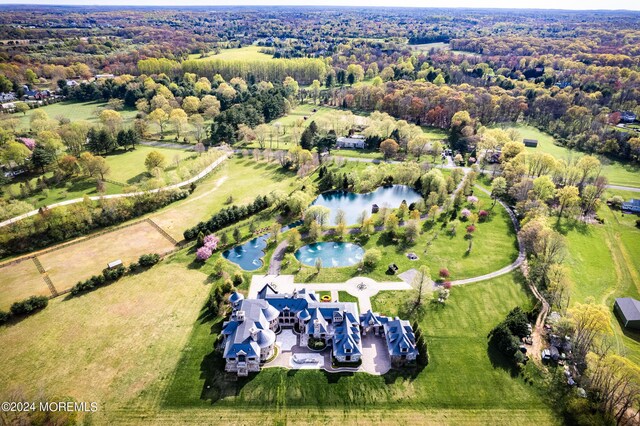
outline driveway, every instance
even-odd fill
[[[371,374],[380,375],[387,373],[391,369],[391,364],[384,337],[378,337],[371,334],[362,337],[362,362],[360,370]]]

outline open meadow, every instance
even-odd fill
[[[534,127],[526,125],[510,126],[516,129],[520,134],[522,138],[533,139],[537,139],[539,143],[537,148],[525,148],[528,150],[545,152],[551,154],[557,159],[562,159],[566,161],[576,160],[585,154],[583,152],[575,151],[557,144],[553,136],[543,132]],[[611,159],[601,155],[597,155],[602,164],[602,174],[608,178],[610,184],[635,187],[640,187],[640,166]]]

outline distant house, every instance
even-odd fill
[[[622,204],[622,210],[634,213],[640,214],[640,199],[631,199],[631,200]]]
[[[616,298],[614,305],[614,311],[622,323],[625,328],[636,329],[640,329],[640,301],[630,298]]]
[[[362,135],[353,135],[349,137],[341,137],[337,139],[336,147],[339,148],[360,149],[364,149],[366,146],[365,141],[365,137]]]
[[[112,79],[115,77],[114,74],[96,74],[95,77],[96,80],[101,79]]]
[[[630,111],[624,111],[620,112],[620,121],[622,122],[629,123],[633,123],[636,119],[637,118],[636,114]]]
[[[75,80],[66,80],[66,86],[70,87],[74,87],[79,85],[79,83]]]
[[[530,147],[535,148],[538,146],[538,140],[534,139],[523,139],[523,142],[526,147]]]
[[[567,81],[562,81],[564,82],[559,82],[555,83],[555,87],[556,86],[562,89],[566,88],[571,86],[571,83]]]
[[[10,92],[6,93],[0,93],[0,102],[10,102],[15,100],[16,99],[15,94],[16,93]]]

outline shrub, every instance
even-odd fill
[[[45,296],[33,296],[22,301],[16,302],[11,306],[10,310],[12,315],[17,316],[22,316],[29,315],[38,311],[45,308],[48,304],[48,298]]]
[[[9,321],[9,320],[11,316],[10,312],[0,311],[0,325],[2,325]]]
[[[160,261],[160,255],[155,253],[151,253],[149,254],[145,254],[140,256],[138,262],[141,267],[150,267],[156,264]]]
[[[121,265],[116,268],[111,269],[109,268],[105,268],[102,272],[103,277],[104,275],[105,282],[110,281],[115,281],[117,280],[125,274],[126,270],[126,268],[122,265]]]
[[[222,285],[222,290],[224,294],[231,292],[233,289],[233,283],[231,279],[226,279]]]
[[[611,197],[608,201],[612,206],[613,207],[620,209],[621,208],[623,203],[624,203],[624,198],[618,195]]]
[[[237,287],[243,284],[244,280],[243,274],[239,272],[235,272],[233,278],[233,285]]]
[[[640,219],[638,219],[636,220],[636,224],[635,226],[639,228],[640,228]]]
[[[363,259],[363,263],[364,267],[369,269],[373,269],[382,258],[382,253],[377,249],[373,248],[366,251]]]
[[[129,265],[128,270],[130,272],[134,272],[139,269],[140,265],[138,262],[133,262]]]
[[[475,232],[476,228],[474,225],[470,225],[468,226],[467,226],[466,230],[468,234],[470,234],[474,232]]]
[[[484,222],[488,217],[489,216],[489,212],[485,210],[480,210],[478,214],[479,220],[480,222]]]

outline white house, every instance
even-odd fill
[[[336,147],[339,148],[360,149],[364,149],[366,145],[365,142],[365,137],[362,135],[355,135],[355,134],[349,137],[341,137],[337,139]]]

